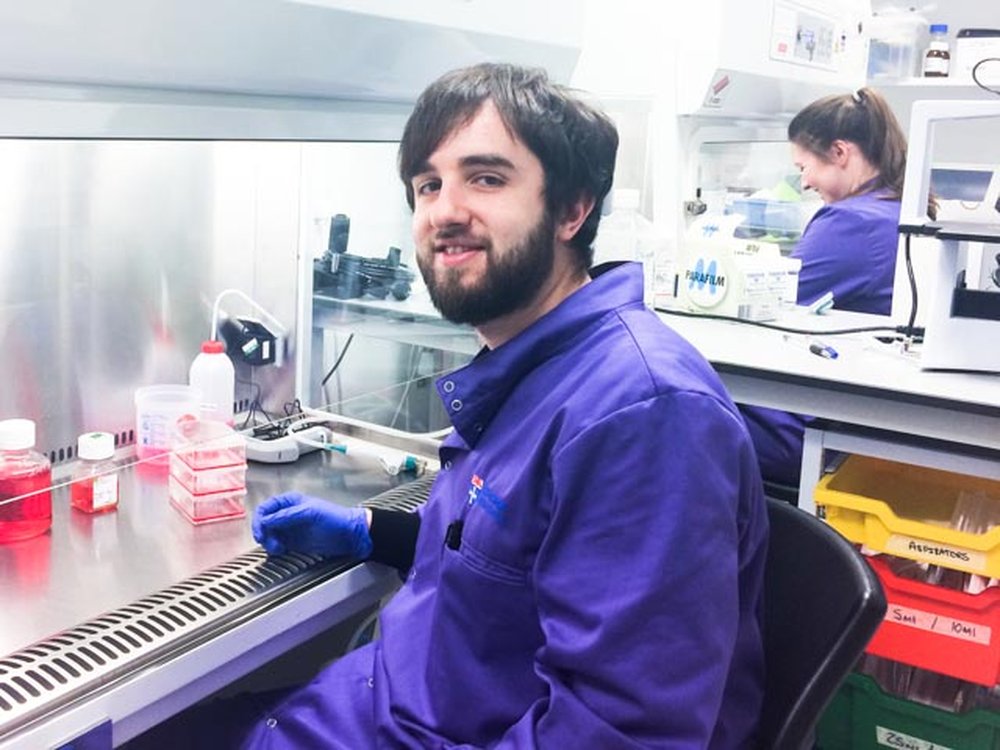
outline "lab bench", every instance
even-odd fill
[[[412,510],[425,499],[431,477],[390,476],[373,460],[354,460],[337,453],[315,451],[293,464],[251,464],[247,474],[246,517],[195,525],[169,504],[166,473],[133,464],[119,471],[121,502],[114,512],[91,515],[70,508],[68,484],[54,482],[52,530],[40,537],[0,546],[0,724],[0,748],[58,747],[92,730],[121,743],[353,615],[373,606],[399,586],[398,572],[384,566],[294,554],[268,558],[252,539],[249,521],[256,506],[272,494],[291,489],[328,498],[343,505],[365,504]]]
[[[903,352],[899,343],[886,344],[877,340],[874,333],[824,337],[824,330],[896,325],[887,317],[833,310],[825,315],[808,315],[798,308],[776,323],[814,331],[813,336],[836,348],[836,359],[817,356],[801,343],[802,335],[787,337],[779,330],[738,322],[660,313],[661,319],[696,347],[715,369],[735,402],[811,415],[818,420],[805,434],[801,507],[814,511],[811,488],[821,477],[826,450],[854,452],[991,478],[1000,478],[1000,375],[921,370],[917,352]],[[313,301],[312,382],[319,382],[324,357],[323,332],[332,329],[403,342],[463,357],[473,357],[480,345],[471,329],[443,321],[426,298],[426,291],[418,288],[408,300],[342,300],[315,294]]]
[[[817,356],[801,343],[802,336],[788,338],[779,331],[737,323],[664,314],[664,321],[692,342],[712,364],[736,402],[813,415],[819,419],[805,430],[798,506],[816,513],[818,497],[827,520],[855,543],[943,568],[989,575],[996,570],[996,528],[978,535],[953,531],[946,522],[951,509],[943,507],[958,487],[993,487],[1000,478],[1000,375],[921,370],[919,359],[896,342],[882,343],[871,333],[814,337],[837,349],[836,359]],[[896,579],[879,558],[871,562],[886,589],[890,612],[866,651],[888,668],[913,675],[919,691],[911,686],[894,695],[883,691],[867,673],[851,673],[818,726],[818,746],[834,750],[888,746],[993,748],[1000,736],[1000,715],[986,708],[964,713],[926,705],[937,689],[953,688],[968,698],[991,688],[1000,669],[995,588],[975,595],[922,582]],[[887,318],[838,312],[822,316],[791,315],[779,323],[812,331],[892,325]],[[924,504],[919,521],[894,512],[889,496]],[[864,484],[864,493],[855,495],[835,484],[860,467],[872,475],[847,485],[852,489]],[[823,476],[830,451],[850,455],[833,474]],[[902,472],[894,479],[876,481],[878,472]],[[939,487],[943,483],[953,483],[951,496]],[[952,554],[969,563],[954,563]]]
[[[696,347],[714,367],[735,402],[811,415],[819,421],[805,432],[799,506],[812,512],[815,508],[811,490],[822,475],[825,450],[852,452],[1000,480],[1000,374],[921,371],[918,356],[902,351],[900,343],[881,343],[872,332],[824,337],[823,330],[895,325],[886,317],[834,311],[823,316],[792,314],[778,323],[817,332],[812,336],[836,347],[837,359],[820,358],[799,343],[800,335],[787,340],[781,331],[746,324],[662,313],[661,318]]]

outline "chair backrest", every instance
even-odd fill
[[[797,750],[811,746],[816,723],[839,686],[855,664],[886,613],[886,599],[877,577],[858,552],[834,529],[821,520],[784,502],[768,498],[770,537],[765,576],[764,629],[766,672],[766,687],[760,727],[759,748],[770,750]]]

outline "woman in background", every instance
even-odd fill
[[[829,291],[833,293],[835,309],[886,315],[890,313],[897,251],[899,214],[906,160],[906,139],[899,124],[884,98],[868,87],[850,94],[829,96],[809,104],[793,118],[787,130],[795,165],[800,169],[802,189],[814,189],[825,203],[810,221],[790,257],[802,260],[798,291],[798,305],[810,305]],[[741,407],[758,454],[763,479],[773,483],[798,486],[804,428],[810,417],[757,407]]]

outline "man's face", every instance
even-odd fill
[[[417,251],[417,262],[434,303],[446,319],[475,326],[494,320],[531,304],[553,272],[555,223],[545,208],[543,167],[535,155],[522,143],[511,136],[492,103],[486,102],[474,117],[446,137],[411,181],[414,194],[413,235]]]

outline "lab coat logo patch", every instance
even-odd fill
[[[468,496],[469,505],[473,505],[482,509],[498,524],[503,525],[508,507],[506,502],[489,488],[485,480],[478,475],[472,475]]]

